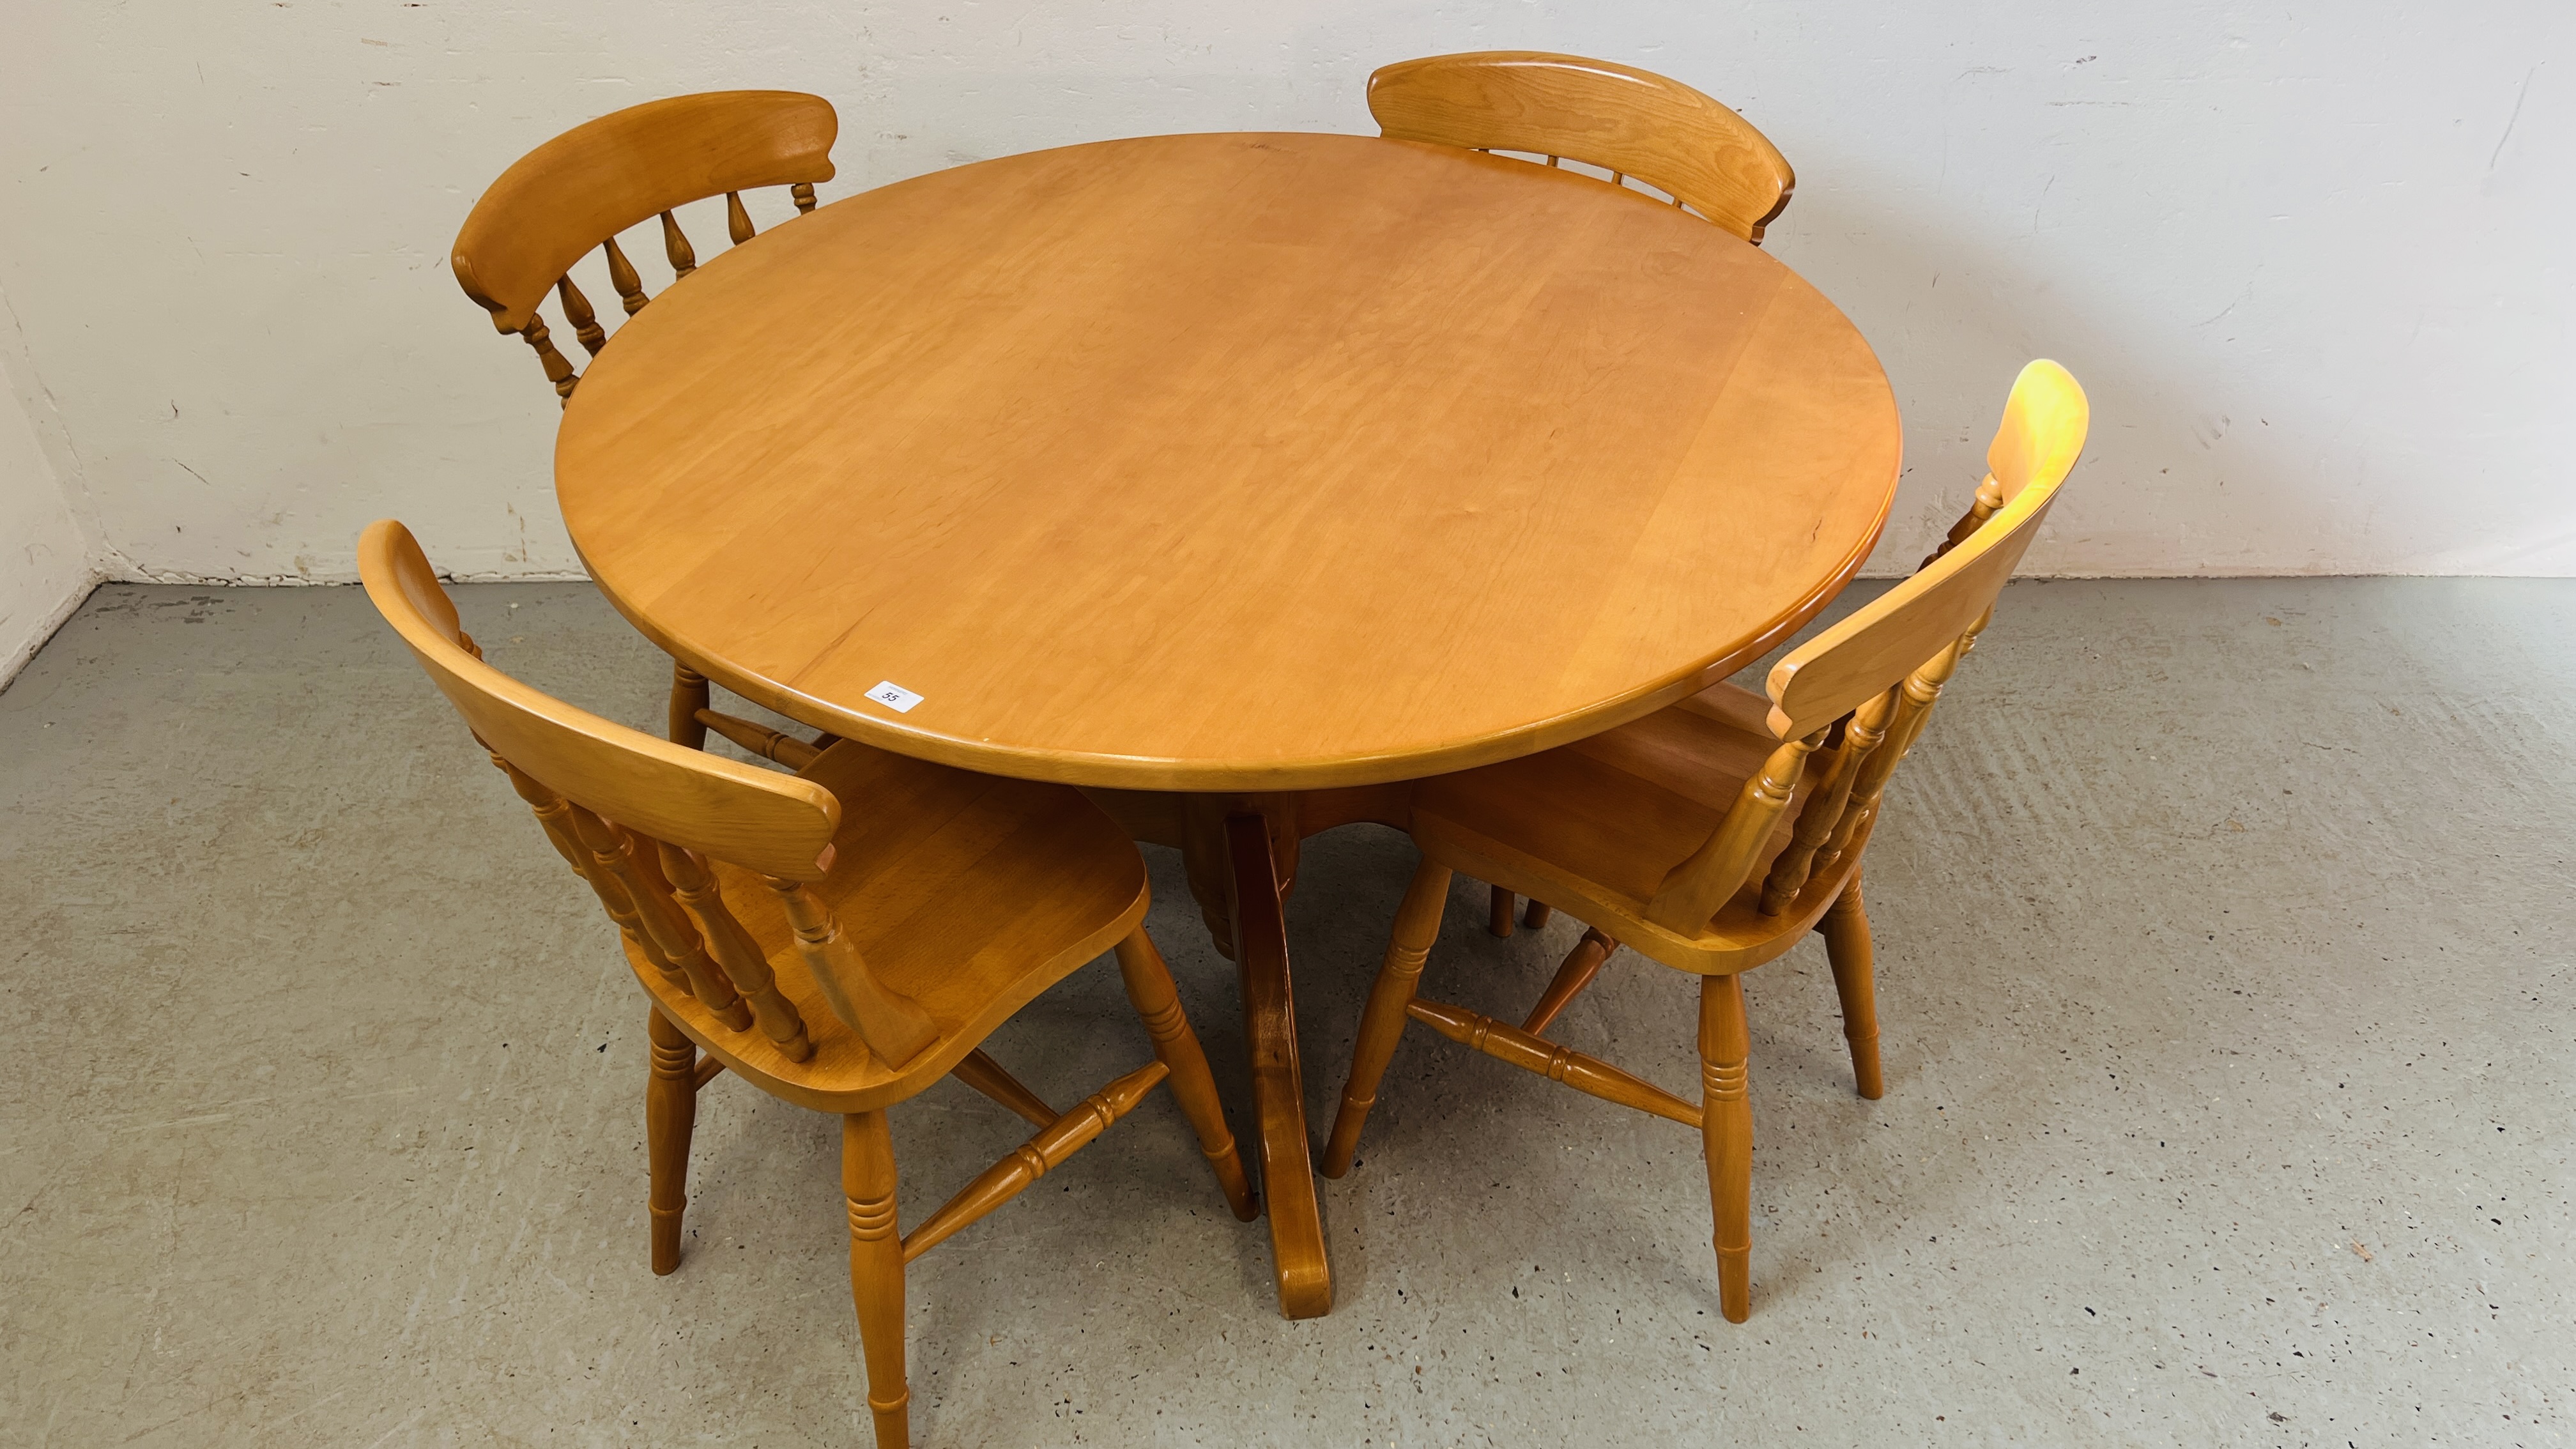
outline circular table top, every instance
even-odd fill
[[[1637,192],[1523,161],[1381,138],[1295,133],[1178,135],[1065,147],[946,170],[841,200],[716,257],[625,325],[570,399],[557,444],[557,489],[572,539],[616,607],[667,651],[725,686],[811,725],[912,755],[994,773],[1107,787],[1209,791],[1308,789],[1412,778],[1515,756],[1621,724],[1743,666],[1816,612],[1861,565],[1887,516],[1899,470],[1899,419],[1880,364],[1840,312],[1784,265],[1715,227]]]

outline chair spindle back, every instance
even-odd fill
[[[728,237],[738,246],[756,234],[739,193],[764,186],[788,185],[800,214],[815,207],[814,185],[835,175],[828,153],[837,136],[837,115],[822,97],[785,91],[730,91],[675,97],[643,103],[587,123],[549,141],[510,166],[478,200],[455,241],[451,265],[464,292],[490,312],[498,331],[518,334],[534,349],[559,397],[568,400],[579,376],[556,347],[537,308],[551,289],[582,346],[595,358],[608,340],[589,299],[571,280],[572,265],[598,247],[627,316],[633,316],[650,300],[617,235],[657,214],[674,281],[696,269],[696,254],[672,212],[680,205],[718,195],[726,196]]]
[[[1941,692],[1990,619],[1997,597],[2040,527],[2082,448],[2090,422],[2083,390],[2061,365],[2043,358],[2021,370],[1989,454],[1991,471],[1969,516],[1918,573],[1785,657],[1769,674],[1770,729],[1783,742],[1741,795],[1709,842],[1669,874],[1649,910],[1649,919],[1673,929],[1695,931],[1742,886],[1791,799],[1813,751],[1831,745],[1824,775],[1808,796],[1786,846],[1764,880],[1759,907],[1769,915],[1783,912],[1809,879],[1858,856],[1889,778],[1920,735]]]
[[[1757,245],[1790,198],[1796,179],[1788,162],[1764,135],[1729,107],[1688,86],[1646,70],[1577,56],[1538,52],[1490,51],[1429,57],[1387,65],[1370,76],[1367,103],[1384,136],[1484,150],[1542,154],[1550,166],[1569,158],[1609,170],[1616,185],[1633,178],[1666,192],[1676,207],[1685,205],[1731,233]]]
[[[412,534],[396,521],[371,524],[360,544],[360,570],[369,597],[532,810],[553,845],[644,958],[734,1031],[757,1026],[790,1060],[805,1061],[815,1051],[805,1020],[777,986],[767,952],[728,907],[710,861],[721,860],[757,872],[779,897],[797,948],[833,1012],[891,1066],[910,1060],[937,1035],[919,1006],[881,986],[830,910],[806,885],[827,873],[841,808],[830,792],[808,781],[675,745],[584,712],[520,683],[484,662]]]

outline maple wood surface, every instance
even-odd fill
[[[1788,201],[1796,180],[1790,164],[1760,131],[1723,103],[1669,77],[1609,61],[1549,52],[1488,51],[1428,57],[1384,66],[1370,76],[1368,103],[1385,136],[1487,150],[1521,151],[1582,161],[1661,188],[1679,204],[1693,205],[1711,221],[1756,244]]]
[[[821,97],[782,91],[732,91],[684,95],[646,102],[584,124],[543,144],[508,168],[477,201],[452,248],[451,267],[465,292],[488,309],[501,331],[519,331],[579,258],[627,229],[691,201],[753,188],[831,180],[835,172],[828,153],[837,135],[837,114]],[[683,239],[680,255],[694,256]]]
[[[1250,813],[1227,817],[1225,828],[1233,873],[1232,922],[1263,1185],[1272,1236],[1274,1279],[1282,1315],[1295,1320],[1329,1313],[1332,1300],[1331,1276],[1310,1157],[1284,916],[1269,839],[1271,821]]]
[[[568,528],[603,591],[657,644],[731,689],[831,733],[977,771],[1132,790],[1299,790],[1416,778],[1528,753],[1619,725],[1707,686],[1805,622],[1858,569],[1883,525],[1899,469],[1899,420],[1880,365],[1846,318],[1784,265],[1714,226],[1593,177],[1426,143],[1315,133],[1145,137],[1021,155],[932,174],[843,200],[713,258],[631,320],[585,374],[558,436],[557,483]],[[867,697],[883,681],[922,696],[907,714]],[[1513,640],[1514,668],[1494,670],[1492,640]]]

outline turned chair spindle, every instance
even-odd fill
[[[669,961],[686,981],[693,997],[727,1026],[738,1031],[750,1026],[754,1017],[729,978],[706,951],[703,939],[671,896],[669,884],[660,878],[658,860],[638,853],[633,835],[577,804],[569,810],[575,836],[588,853],[594,880],[603,874],[621,886],[638,921],[639,938],[651,942],[656,963]]]
[[[664,842],[659,848],[663,874],[678,898],[700,921],[711,956],[733,984],[741,990],[762,1030],[790,1062],[809,1061],[815,1051],[797,1007],[780,993],[765,954],[726,905],[719,884],[702,854]]]
[[[600,245],[610,274],[612,286],[619,296],[624,311],[629,317],[639,313],[651,298],[644,290],[638,273],[619,245],[615,236],[609,236]]]
[[[606,336],[586,295],[581,292],[570,274],[566,273],[557,281],[557,294],[567,319],[575,326],[577,339],[591,357],[596,357],[604,348]]]
[[[659,214],[667,259],[673,271],[675,283],[696,269],[697,264],[693,249],[678,225],[671,211],[665,210]]]
[[[1144,864],[1126,833],[1073,788],[979,776],[838,741],[812,748],[795,775],[741,764],[626,729],[545,696],[483,663],[412,535],[392,521],[372,525],[360,545],[362,579],[373,602],[536,817],[550,845],[598,897],[648,998],[646,1099],[648,1244],[651,1270],[666,1275],[682,1266],[688,1158],[698,1092],[728,1073],[786,1101],[841,1115],[852,1287],[879,1449],[910,1442],[903,1313],[905,1264],[1004,1206],[1127,1115],[1157,1086],[1170,1088],[1233,1215],[1249,1222],[1258,1209],[1210,1072],[1166,966],[1141,925],[1149,902]],[[1112,952],[1153,1056],[1060,1114],[983,1052],[981,1042],[1033,998],[1085,964]],[[950,1074],[1038,1127],[906,1235],[898,1231],[895,1164],[884,1112]]]
[[[542,317],[532,315],[518,333],[536,353],[546,376],[560,398],[568,400],[577,381],[577,375],[569,362],[552,343],[550,333]]]
[[[1790,845],[1777,856],[1762,886],[1760,909],[1764,915],[1778,915],[1805,884],[1816,856],[1840,823],[1861,769],[1883,742],[1894,706],[1893,693],[1874,697],[1835,727],[1842,738],[1832,757],[1824,783],[1811,793],[1798,814]]]

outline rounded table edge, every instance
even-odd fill
[[[1893,510],[1902,450],[1875,519],[1850,554],[1813,589],[1751,636],[1712,659],[1593,706],[1502,732],[1399,752],[1316,760],[1198,761],[987,745],[905,727],[741,671],[656,624],[644,610],[619,594],[583,559],[594,585],[629,623],[674,660],[744,698],[814,729],[922,760],[986,774],[1079,786],[1162,793],[1202,794],[1333,789],[1422,779],[1509,760],[1583,739],[1632,721],[1721,681],[1767,653],[1809,623],[1854,580],[1880,540]]]

